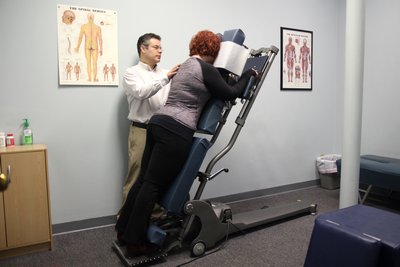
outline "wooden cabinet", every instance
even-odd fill
[[[47,161],[47,147],[44,145],[28,145],[24,146],[9,147],[0,149],[0,160],[2,173],[5,173],[9,165],[10,171],[11,181],[6,189],[0,192],[0,258],[24,254],[30,252],[47,250],[51,250],[51,223],[49,193]]]

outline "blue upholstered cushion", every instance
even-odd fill
[[[363,205],[353,206],[317,216],[306,259],[306,266],[378,266],[393,267],[400,266],[400,215],[398,214]]]

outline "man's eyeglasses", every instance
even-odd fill
[[[162,50],[162,47],[157,45],[154,45],[150,46],[150,47],[156,50]]]

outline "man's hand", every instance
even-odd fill
[[[175,66],[167,73],[167,76],[170,81],[175,75],[179,69],[180,68],[180,64],[179,64]]]

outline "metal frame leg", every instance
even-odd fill
[[[368,186],[366,190],[360,189],[359,190],[359,202],[360,204],[364,204],[364,203],[370,192],[372,188],[372,184],[368,185]],[[365,195],[361,196],[361,192],[365,193],[363,194]]]

